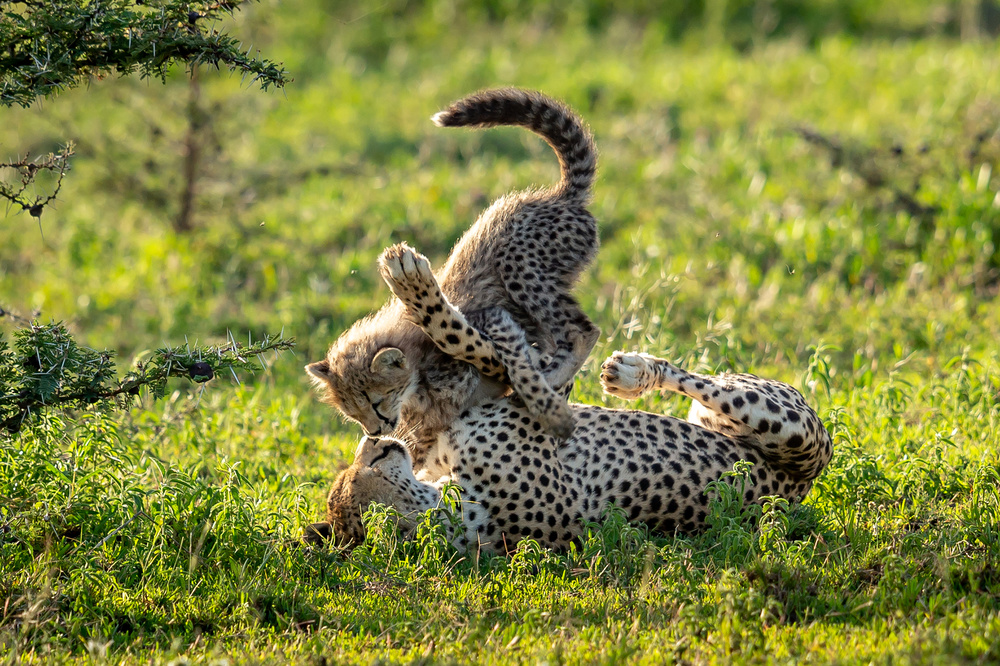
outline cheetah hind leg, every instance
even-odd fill
[[[616,352],[602,365],[601,382],[605,392],[627,399],[635,399],[652,390],[671,391],[693,399],[688,421],[724,435],[744,438],[772,462],[797,476],[812,478],[820,472],[829,461],[832,450],[830,438],[816,413],[806,403],[799,392],[787,384],[746,374],[704,375],[686,372],[667,361],[647,354]]]
[[[426,258],[403,242],[385,250],[379,260],[380,273],[392,291],[405,305],[408,317],[427,334],[439,349],[453,358],[470,363],[485,376],[497,378],[508,383],[546,430],[561,439],[568,439],[575,426],[573,415],[563,396],[555,391],[538,369],[524,335],[524,331],[504,309],[496,308],[488,310],[483,320],[490,328],[486,335],[498,337],[496,342],[488,339],[444,296]],[[503,342],[502,354],[497,342]]]

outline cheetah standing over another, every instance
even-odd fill
[[[464,532],[455,539],[460,548],[504,552],[529,536],[547,547],[563,548],[582,533],[583,521],[596,521],[610,504],[622,508],[632,521],[645,523],[658,533],[691,532],[702,527],[709,507],[705,487],[743,459],[753,464],[745,498],[750,503],[770,494],[796,500],[804,496],[832,456],[832,442],[818,417],[792,386],[739,373],[712,376],[689,373],[653,356],[617,352],[603,364],[601,380],[606,392],[632,400],[651,390],[674,391],[695,399],[688,421],[639,411],[572,405],[577,428],[563,445],[547,433],[530,412],[513,397],[484,400],[459,414],[443,431],[432,455],[462,489]],[[365,437],[360,444],[353,464],[336,479],[328,496],[327,522],[310,526],[307,539],[330,535],[348,546],[361,544],[366,536],[360,515],[374,501],[399,510],[403,527],[412,527],[415,515],[441,503],[440,487],[416,479],[410,452],[396,440]],[[394,291],[407,294],[407,307],[415,312],[430,307],[447,321],[454,311],[428,283],[429,269],[416,262],[413,271],[400,270],[395,277]],[[530,351],[521,335],[487,326],[483,329],[504,364],[530,368]],[[431,338],[439,334],[433,325],[425,330]]]
[[[476,328],[488,324],[501,331],[522,334],[548,362],[554,386],[568,383],[586,360],[600,333],[570,294],[575,282],[597,253],[598,239],[595,219],[586,209],[596,169],[596,151],[590,134],[577,116],[561,104],[536,92],[507,89],[486,91],[459,101],[433,118],[437,125],[483,127],[518,124],[539,134],[555,149],[561,168],[561,180],[553,188],[504,195],[487,209],[457,244],[439,274],[438,300],[456,313],[446,324],[434,307],[417,312],[395,300],[376,313],[356,323],[333,344],[325,359],[306,367],[328,403],[362,426],[368,436],[400,435],[412,449],[415,468],[424,469],[429,451],[441,433],[463,410],[481,400],[504,396],[512,387],[545,430],[563,439],[573,431],[574,416],[563,396],[544,380],[525,388],[510,382],[504,366]],[[379,262],[384,277],[418,256],[403,244],[388,249]],[[425,328],[444,325],[433,342],[416,323]]]

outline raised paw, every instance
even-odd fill
[[[405,243],[399,243],[384,250],[378,261],[380,274],[391,290],[407,307],[411,315],[416,310],[422,310],[424,305],[433,299],[440,299],[440,289],[427,258]]]
[[[631,400],[637,399],[651,388],[654,384],[655,377],[653,368],[647,360],[644,354],[615,351],[602,365],[600,380],[603,390],[607,393],[624,399]]]

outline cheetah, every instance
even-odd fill
[[[366,437],[360,442],[353,464],[335,479],[327,500],[327,521],[307,528],[308,541],[331,536],[349,548],[364,542],[365,533],[360,514],[374,501],[398,510],[402,528],[413,528],[415,515],[441,504],[441,483],[451,480],[462,489],[462,530],[453,537],[459,549],[506,553],[527,537],[553,549],[563,549],[580,536],[586,521],[597,521],[608,506],[620,507],[632,522],[647,524],[656,534],[690,533],[703,528],[708,509],[707,485],[742,460],[753,464],[744,497],[750,503],[772,494],[794,501],[801,499],[831,459],[833,443],[819,418],[793,386],[744,374],[705,375],[687,372],[662,359],[644,354],[616,352],[602,365],[601,382],[606,393],[631,400],[651,391],[670,391],[691,397],[694,402],[687,420],[640,411],[571,404],[576,423],[573,434],[562,444],[547,432],[515,395],[484,400],[465,409],[441,432],[432,455],[447,474],[435,484],[416,478],[411,451],[397,439]],[[486,324],[483,329],[503,363],[532,368],[531,349],[522,334]],[[450,316],[448,305],[434,290],[413,284],[411,294],[426,294],[409,305],[414,308],[440,305],[445,317]],[[430,327],[427,335],[439,335]]]
[[[369,437],[397,435],[410,445],[416,469],[422,469],[438,434],[470,404],[506,395],[512,386],[505,368],[476,329],[486,320],[506,330],[521,329],[558,380],[572,378],[586,360],[600,333],[570,293],[582,271],[592,263],[598,248],[597,222],[586,208],[596,169],[596,150],[590,131],[568,107],[539,93],[515,89],[488,90],[461,100],[434,116],[434,123],[444,127],[516,125],[526,127],[543,137],[555,151],[561,167],[561,179],[554,187],[506,194],[491,205],[458,242],[438,274],[440,295],[459,315],[447,323],[450,327],[437,345],[421,330],[440,320],[440,311],[413,312],[397,299],[354,325],[334,342],[324,359],[305,367],[325,400],[361,426]],[[531,390],[521,389],[520,398],[545,430],[564,440],[574,429],[574,414],[562,395],[543,382]],[[415,254],[405,244],[388,249],[379,260],[383,277],[401,270],[401,261],[413,262]]]

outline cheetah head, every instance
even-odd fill
[[[403,405],[416,388],[418,379],[415,365],[403,350],[387,341],[381,340],[370,332],[369,320],[362,320],[339,338],[330,349],[325,359],[306,366],[306,371],[321,393],[321,400],[333,406],[349,419],[358,423],[369,437],[381,437],[393,433],[398,426]]]
[[[316,542],[332,538],[339,545],[351,550],[363,543],[367,536],[361,515],[373,503],[381,503],[397,509],[404,516],[403,523],[407,522],[405,516],[423,510],[419,497],[421,484],[414,478],[410,453],[402,443],[394,439],[364,437],[356,450],[354,462],[337,477],[332,486],[327,498],[327,521],[308,526],[304,537],[307,542]]]

